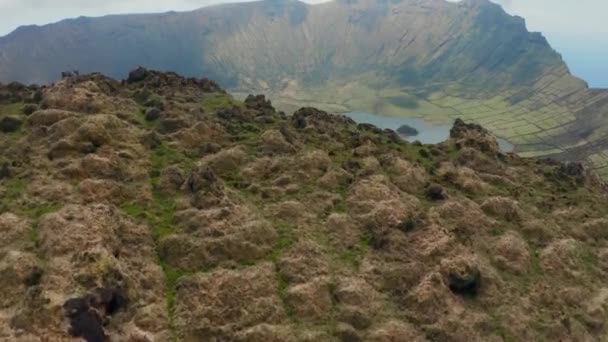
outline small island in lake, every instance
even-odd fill
[[[419,132],[417,129],[405,124],[405,125],[400,126],[397,130],[397,132],[403,135],[408,136],[415,136],[419,134]]]

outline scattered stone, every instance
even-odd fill
[[[446,282],[446,284],[453,293],[465,296],[476,296],[478,293],[481,286],[481,273],[474,258],[461,256],[453,259],[447,259],[442,262],[441,266]]]
[[[249,95],[245,100],[245,104],[247,108],[257,110],[274,112],[275,111],[270,100],[266,100],[266,97],[263,95]]]
[[[148,121],[154,121],[160,118],[161,112],[161,110],[155,107],[150,107],[145,110],[145,120]]]
[[[439,201],[446,200],[448,197],[447,193],[443,187],[435,183],[432,184],[431,184],[427,187],[426,194],[427,198],[433,201]]]

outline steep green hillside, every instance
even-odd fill
[[[447,142],[432,147],[401,141],[396,133],[311,108],[299,109],[292,117],[276,111],[263,95],[237,101],[211,81],[139,69],[123,83],[98,74],[70,77],[47,87],[0,86],[0,234],[0,339],[4,341],[67,341],[77,337],[88,342],[123,341],[355,342],[468,341],[602,341],[608,332],[608,218],[607,193],[603,183],[577,163],[533,160],[500,153],[495,137],[481,127],[457,120]]]
[[[562,59],[539,33],[528,33],[523,19],[507,15],[500,7],[486,0],[466,0],[456,3],[439,0],[338,0],[313,6],[296,1],[265,0],[257,2],[209,7],[192,12],[74,19],[43,27],[25,27],[0,40],[0,80],[44,83],[56,79],[62,70],[77,69],[83,72],[101,71],[115,77],[122,77],[139,63],[153,68],[213,78],[240,98],[251,92],[263,92],[269,95],[278,107],[290,112],[304,105],[311,105],[332,111],[362,110],[385,115],[423,116],[433,121],[445,122],[461,118],[482,124],[499,136],[513,142],[523,156],[550,156],[561,159],[590,161],[599,172],[608,177],[608,124],[605,119],[608,108],[608,91],[588,89],[584,82],[571,76]]]

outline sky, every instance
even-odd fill
[[[542,32],[557,51],[561,53],[573,73],[587,81],[591,86],[608,88],[608,39],[608,23],[605,18],[608,11],[608,0],[491,0],[502,5],[508,13],[525,17],[529,30]],[[240,0],[101,0],[0,0],[0,36],[7,34],[20,25],[36,24],[40,25],[58,21],[62,19],[81,16],[99,16],[109,14],[175,11],[185,11],[223,2],[236,2]],[[324,2],[326,0],[304,0],[310,3]]]
[[[608,22],[605,17],[608,12],[608,0],[492,0],[502,5],[508,13],[521,16],[525,18],[529,30],[542,32],[547,38],[553,48],[560,52],[573,73],[587,81],[593,87],[608,88]]]

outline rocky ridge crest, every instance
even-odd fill
[[[603,184],[579,165],[531,159],[500,153],[495,139],[482,127],[457,121],[447,142],[431,147],[402,141],[395,133],[311,108],[302,108],[291,117],[276,111],[264,96],[250,96],[243,102],[234,100],[213,82],[140,69],[121,82],[99,74],[69,75],[53,85],[42,87],[0,87],[4,109],[0,116],[20,122],[16,129],[0,133],[0,287],[0,340],[25,340],[82,338],[88,341],[323,341],[598,340],[607,332],[608,211]]]

